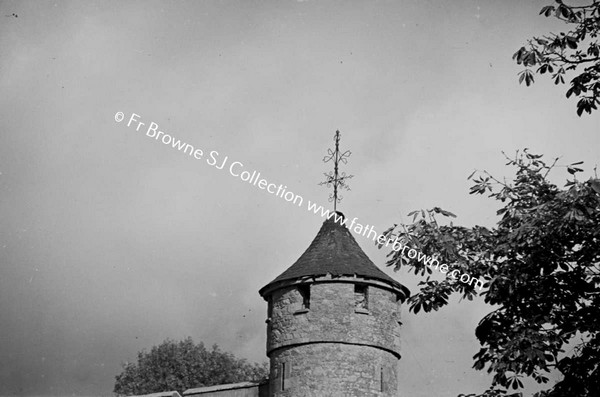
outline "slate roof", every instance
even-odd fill
[[[262,383],[256,382],[241,382],[239,383],[218,385],[191,389],[184,391],[183,395],[186,396],[192,396],[192,395],[209,393],[217,391],[232,390],[241,389],[245,388],[258,387],[262,385]]]
[[[261,295],[266,288],[277,282],[311,276],[323,276],[329,273],[333,276],[355,276],[383,281],[405,292],[408,296],[409,292],[405,287],[378,268],[369,258],[360,247],[349,230],[338,222],[332,217],[324,222],[320,230],[308,248],[293,265],[259,291]]]
[[[153,393],[149,394],[132,396],[133,397],[181,397],[181,395],[176,391],[166,391],[168,392],[163,392]]]

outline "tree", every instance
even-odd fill
[[[474,356],[474,368],[493,373],[492,386],[480,396],[499,396],[523,387],[522,379],[526,377],[541,383],[548,382],[547,373],[553,370],[559,371],[563,379],[544,392],[536,393],[537,397],[600,397],[600,181],[597,176],[584,181],[577,179],[581,162],[564,166],[569,175],[565,186],[561,189],[548,179],[549,172],[557,168],[557,159],[548,166],[541,157],[525,150],[509,160],[507,165],[517,168],[513,183],[502,182],[483,170],[476,175],[469,194],[485,194],[501,203],[496,227],[465,227],[442,223],[440,217],[455,216],[437,207],[430,210],[414,212],[411,224],[391,227],[387,233],[404,244],[415,246],[425,254],[438,256],[439,263],[447,263],[450,269],[442,281],[431,279],[432,270],[417,259],[411,259],[400,251],[390,251],[388,265],[397,269],[406,266],[424,279],[419,282],[420,291],[408,299],[412,312],[437,310],[448,304],[448,297],[454,293],[469,300],[478,295],[495,308],[478,323],[475,333],[482,347]],[[458,274],[466,273],[485,281],[483,289],[478,291],[451,275],[451,270],[458,270]]]
[[[541,9],[540,15],[557,18],[567,25],[565,32],[551,33],[530,39],[527,44],[519,49],[513,56],[517,63],[526,67],[519,74],[519,83],[524,82],[528,86],[534,82],[534,74],[546,74],[552,77],[555,84],[564,84],[566,75],[573,76],[570,81],[570,87],[566,93],[567,98],[572,96],[580,98],[577,104],[577,113],[580,117],[584,111],[591,115],[592,110],[597,110],[597,106],[600,102],[600,45],[598,41],[598,34],[600,30],[600,1],[594,0],[583,5],[568,5],[562,0],[555,0],[555,4],[546,6]]]
[[[137,363],[125,363],[121,374],[117,375],[114,391],[119,396],[142,394],[175,390],[181,392],[187,389],[191,388],[246,381],[260,381],[266,379],[268,375],[267,364],[250,363],[243,359],[237,359],[233,354],[221,351],[217,345],[213,345],[211,350],[206,349],[203,343],[195,344],[189,336],[184,340],[177,342],[167,339],[147,352],[144,350],[138,353]]]

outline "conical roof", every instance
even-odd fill
[[[284,281],[306,277],[315,277],[327,275],[336,276],[355,276],[382,281],[402,291],[407,297],[410,293],[407,288],[393,279],[377,267],[362,250],[346,226],[332,218],[326,220],[310,245],[295,263],[275,279],[260,290],[260,294],[273,284]],[[343,217],[342,213],[337,214]]]

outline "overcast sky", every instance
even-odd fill
[[[459,224],[493,226],[497,205],[489,199],[469,195],[467,176],[476,168],[511,177],[501,153],[527,147],[550,157],[563,156],[563,164],[583,160],[588,172],[599,162],[598,114],[577,118],[574,101],[565,99],[565,89],[540,78],[533,87],[519,86],[512,55],[529,36],[562,26],[537,15],[545,1],[413,1],[254,1],[0,2],[0,395],[110,395],[122,362],[167,338],[180,339],[189,336],[254,361],[265,361],[266,305],[256,291],[289,267],[303,253],[320,228],[323,219],[188,155],[183,154],[114,119],[116,112],[140,115],[141,122],[159,124],[159,129],[208,153],[213,150],[308,200],[326,205],[329,191],[317,185],[330,167],[321,162],[337,128],[342,132],[342,148],[354,152],[344,170],[355,175],[339,209],[382,232],[414,209],[438,205],[457,214]],[[451,396],[484,390],[490,378],[470,368],[478,347],[473,328],[491,308],[480,302],[460,303],[437,313],[415,316],[404,310],[403,356],[400,365],[402,396]],[[385,254],[364,237],[355,238],[377,265],[384,267]],[[414,289],[417,276],[388,271],[395,279]],[[567,174],[559,168],[555,178],[563,181]]]

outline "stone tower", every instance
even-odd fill
[[[397,365],[400,358],[400,303],[410,294],[407,289],[380,270],[365,254],[347,228],[332,219],[326,220],[309,247],[293,265],[258,292],[268,302],[267,355],[270,360],[270,376],[269,395],[274,397],[375,396],[398,396]]]

